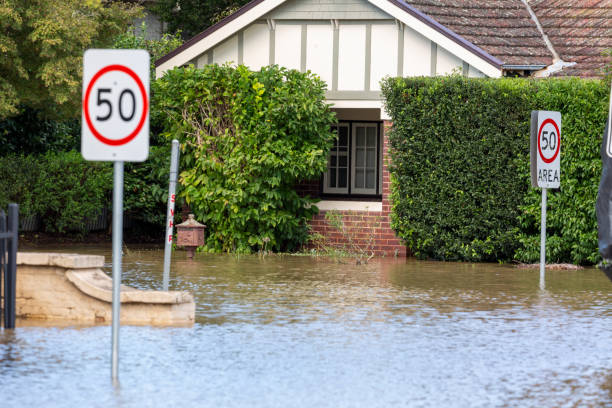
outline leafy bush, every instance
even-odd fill
[[[151,146],[147,161],[140,163],[125,163],[124,184],[124,211],[132,218],[142,223],[150,224],[156,227],[162,227],[166,223],[167,200],[170,162],[170,146]]]
[[[532,104],[543,110],[561,111],[562,115],[561,176],[561,190],[548,195],[547,230],[547,261],[556,262],[571,262],[577,264],[593,264],[599,262],[595,205],[601,173],[601,163],[600,149],[608,110],[609,88],[599,81],[574,80],[560,80],[538,81],[537,93]],[[534,262],[539,260],[541,199],[540,189],[529,189],[522,201],[519,220],[521,229],[518,238],[521,245],[514,257],[525,262]],[[528,184],[529,170],[528,163],[526,159],[522,169],[521,178]]]
[[[4,157],[0,157],[0,208],[6,211],[8,203],[19,203],[19,208],[20,216],[26,216],[40,214],[43,208],[43,203],[38,198],[35,193],[35,187],[40,183],[41,163],[36,156],[9,155]]]
[[[39,180],[34,189],[43,220],[45,231],[63,233],[70,231],[87,232],[85,219],[98,216],[103,208],[109,203],[110,193],[112,189],[112,168],[109,163],[97,162],[87,162],[83,160],[80,153],[75,151],[68,152],[51,152],[39,157],[41,171]]]
[[[0,156],[11,154],[34,154],[43,153],[50,150],[57,151],[66,151],[79,148],[80,136],[80,123],[76,120],[61,120],[47,119],[41,116],[41,112],[28,108],[23,108],[19,115],[0,121]]]
[[[549,195],[548,216],[548,260],[560,262],[592,263],[597,261],[596,222],[594,208],[601,166],[598,152],[605,122],[608,91],[601,81],[570,80],[472,79],[454,76],[441,78],[398,78],[386,80],[383,85],[387,111],[392,115],[394,126],[390,134],[393,212],[392,226],[418,257],[451,260],[487,261],[515,259],[526,262],[538,260],[539,253],[540,191],[529,187],[529,123],[531,109],[557,110],[562,113],[561,191]]]
[[[156,107],[166,115],[166,135],[180,139],[183,152],[183,170],[180,180],[184,188],[182,194],[199,220],[207,224],[206,249],[212,251],[229,251],[246,252],[263,247],[265,239],[267,249],[292,250],[307,239],[307,222],[318,209],[309,206],[311,198],[300,198],[293,187],[297,181],[320,175],[325,169],[328,151],[334,136],[329,127],[336,120],[325,101],[325,84],[314,75],[272,66],[255,73],[242,66],[236,67],[211,65],[199,70],[192,66],[172,70],[155,83]]]

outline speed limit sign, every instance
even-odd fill
[[[554,111],[532,111],[531,122],[531,178],[533,187],[550,188],[560,188],[560,159],[561,137],[561,113]]]
[[[104,161],[130,161],[139,162],[147,159],[149,147],[149,92],[150,58],[148,52],[144,50],[90,49],[85,52],[83,70],[82,128],[81,151],[85,160]]]

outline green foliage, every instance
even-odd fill
[[[20,216],[26,216],[40,214],[44,204],[36,195],[35,190],[40,181],[42,166],[37,156],[8,155],[10,156],[0,157],[0,208],[6,211],[8,203],[19,203]]]
[[[607,90],[601,81],[570,80],[470,79],[454,76],[442,78],[387,79],[383,86],[387,110],[393,118],[394,126],[390,136],[392,151],[392,226],[418,257],[449,260],[490,261],[515,259],[526,262],[537,261],[539,252],[540,191],[529,187],[529,123],[531,109],[560,111],[562,115],[561,191],[549,195],[548,218],[548,260],[558,262],[593,263],[597,260],[596,222],[594,208],[601,167],[599,151],[607,109]]]
[[[69,152],[51,152],[39,157],[41,171],[39,179],[34,191],[46,231],[63,233],[70,231],[86,232],[86,226],[85,219],[96,217],[109,201],[109,195],[112,188],[112,168],[109,163],[95,162],[85,162],[78,151]]]
[[[43,153],[50,150],[55,151],[67,151],[79,148],[80,138],[80,121],[74,120],[64,120],[46,119],[40,116],[40,112],[26,107],[19,115],[0,121],[0,156],[22,153],[34,154]]]
[[[194,36],[215,23],[235,10],[249,2],[249,0],[209,0],[205,1],[195,0],[159,0],[150,4],[149,9],[163,21],[167,23],[169,31],[174,32],[178,30],[182,31],[184,38],[190,38]]]
[[[166,221],[167,199],[169,178],[170,156],[170,146],[151,146],[147,161],[140,163],[126,163],[124,177],[124,211],[132,218],[141,223],[151,224],[158,227],[162,227]]]
[[[542,110],[560,111],[562,115],[561,176],[561,190],[548,195],[547,228],[547,260],[551,262],[571,262],[575,264],[593,264],[599,261],[595,204],[601,173],[601,162],[600,149],[608,110],[609,88],[600,81],[592,81],[573,79],[537,81],[538,89],[532,104]],[[521,245],[515,256],[519,261],[534,262],[539,259],[541,189],[529,189],[520,207],[521,213],[519,219],[521,231],[518,237]],[[529,182],[529,165],[526,159],[521,174],[524,184]]]
[[[76,116],[80,108],[82,57],[84,51],[88,48],[106,48],[112,44],[115,37],[125,31],[134,18],[141,14],[141,8],[130,4],[112,1],[94,0],[32,0],[28,1],[8,0],[0,0],[0,119],[18,114],[22,106],[30,107],[54,116]]]
[[[43,155],[11,155],[0,158],[0,207],[5,208],[7,203],[16,201],[20,206],[20,213],[25,216],[37,214],[43,217],[45,231],[64,233],[68,231],[86,232],[85,219],[97,216],[108,203],[109,193],[112,186],[111,168],[109,164],[96,162],[85,162],[77,151],[69,152],[50,152]]]
[[[265,238],[269,239],[267,248],[275,250],[292,250],[307,239],[307,222],[318,209],[310,206],[312,199],[299,197],[293,188],[297,181],[319,176],[326,168],[327,154],[335,135],[329,129],[335,118],[325,101],[325,84],[314,75],[272,66],[253,73],[243,66],[236,67],[211,65],[201,69],[190,67],[173,69],[155,83],[156,109],[165,114],[167,136],[179,139],[183,150],[181,181],[184,188],[182,194],[198,219],[208,225],[205,250],[247,252],[263,247]]]
[[[8,203],[15,202],[19,204],[21,215],[42,215],[45,231],[64,233],[69,231],[86,232],[86,219],[95,218],[103,209],[111,207],[112,174],[113,170],[110,163],[84,161],[80,153],[75,151],[63,152],[49,152],[45,154],[24,156],[11,154],[0,158],[0,208],[5,208]],[[152,146],[148,160],[142,163],[126,163],[124,175],[124,212],[144,230],[154,228],[159,229],[160,237],[165,224],[170,153],[169,146]]]
[[[151,79],[155,78],[155,61],[184,43],[180,37],[180,31],[175,34],[164,33],[161,38],[156,40],[152,39],[147,39],[147,27],[143,21],[138,33],[133,26],[128,31],[117,36],[112,48],[123,49],[144,49],[148,51],[150,55],[151,69]]]

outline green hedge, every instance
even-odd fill
[[[181,140],[184,167],[180,177],[183,188],[183,196],[199,220],[207,225],[206,251],[248,252],[263,249],[286,251],[298,248],[307,238],[307,222],[317,210],[310,206],[312,199],[297,196],[294,185],[299,181],[319,176],[326,169],[327,155],[334,136],[330,128],[336,118],[325,101],[325,83],[310,73],[303,73],[274,66],[266,67],[255,73],[242,66],[236,67],[209,65],[202,69],[191,67],[173,69],[155,83],[155,107],[166,115],[166,136]]]
[[[61,233],[73,232],[87,233],[87,219],[96,219],[104,208],[111,209],[111,199],[113,183],[111,163],[85,161],[77,150],[68,152],[50,152],[40,155],[8,155],[0,158],[0,208],[6,209],[8,203],[14,202],[19,204],[21,216],[37,215],[41,217],[43,231]],[[170,146],[152,146],[150,151],[148,160],[142,163],[126,163],[124,177],[124,212],[142,230],[158,230],[161,242],[165,223],[170,154]]]
[[[529,187],[529,123],[531,110],[556,110],[562,113],[561,189],[549,195],[547,257],[553,262],[594,263],[598,260],[597,247],[597,231],[594,208],[601,167],[599,151],[606,116],[609,90],[602,82],[581,80],[469,79],[458,76],[432,78],[392,78],[384,81],[383,88],[387,110],[395,123],[390,135],[392,161],[391,166],[393,211],[392,226],[418,257],[444,260],[499,261],[515,260],[534,263],[539,256],[540,191]]]

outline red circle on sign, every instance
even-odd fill
[[[560,132],[558,127],[556,123],[553,119],[549,118],[542,123],[539,129],[538,134],[538,151],[541,158],[545,163],[550,163],[554,161],[559,153],[560,149]],[[549,159],[545,158],[543,154],[541,149],[540,138],[544,126],[550,122],[554,127],[557,133],[557,145],[556,150],[553,156]]]
[[[89,129],[98,140],[105,144],[113,146],[118,146],[126,144],[136,137],[142,128],[146,119],[146,115],[148,108],[148,100],[145,88],[142,82],[135,72],[126,66],[116,64],[104,67],[95,74],[88,85],[83,102],[84,116]],[[88,102],[91,91],[96,81],[103,75],[112,71],[120,71],[130,76],[136,83],[141,93],[143,100],[143,107],[141,117],[135,129],[130,134],[123,138],[115,140],[104,137],[94,126],[90,117]]]

